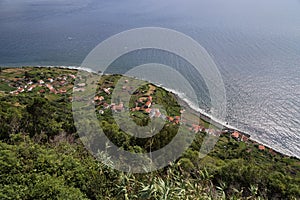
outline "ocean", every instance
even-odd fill
[[[79,66],[90,51],[100,42],[113,35],[129,29],[143,27],[162,27],[177,30],[191,37],[206,49],[215,62],[221,73],[225,85],[227,100],[227,111],[226,120],[230,125],[250,134],[252,138],[266,145],[286,154],[300,157],[300,1],[294,0],[226,0],[189,0],[185,1],[175,0],[156,1],[152,0],[145,1],[137,0],[112,0],[108,1],[100,0],[68,0],[64,1],[54,0],[0,0],[0,66],[53,65]],[[182,61],[175,59],[171,56],[163,56],[157,52],[147,51],[141,57],[141,52],[136,52],[140,57],[129,56],[116,61],[114,70],[118,71],[118,66],[144,63],[153,60],[172,65],[181,65]],[[198,85],[196,92],[200,94],[205,94],[206,89],[201,78],[191,76],[190,81]],[[205,95],[201,96],[200,109],[209,112],[209,101]]]

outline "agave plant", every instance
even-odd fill
[[[258,188],[259,190],[258,185],[253,185],[251,184],[249,188],[248,188],[251,193],[251,196],[246,199],[253,199],[257,196],[258,192]]]
[[[221,197],[221,199],[226,199],[226,195],[225,191],[227,187],[226,183],[222,181],[220,181],[219,184],[221,186],[217,186],[216,189],[218,190],[219,194]]]

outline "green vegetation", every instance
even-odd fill
[[[74,83],[75,70],[51,68],[29,68],[2,69],[0,73],[1,86],[0,109],[0,199],[300,199],[300,163],[299,159],[283,155],[270,149],[260,150],[255,142],[250,141],[243,142],[233,138],[230,133],[222,133],[214,149],[205,157],[201,159],[199,153],[204,137],[207,133],[200,131],[196,133],[186,124],[182,125],[184,130],[196,136],[190,148],[177,160],[166,167],[155,172],[144,174],[133,174],[120,172],[112,169],[98,161],[85,149],[77,135],[72,116],[71,93]],[[95,100],[95,109],[101,125],[105,133],[112,142],[123,149],[136,152],[150,152],[159,149],[169,143],[177,132],[179,125],[173,118],[180,115],[180,108],[173,94],[149,84],[138,89],[132,97],[130,103],[132,118],[137,124],[145,125],[149,122],[150,118],[144,106],[150,95],[154,99],[150,101],[165,106],[166,124],[159,134],[152,137],[142,139],[131,137],[119,128],[111,115],[116,110],[124,108],[117,101],[115,107],[111,105],[111,96],[104,91],[105,87],[113,90],[114,86],[121,76],[114,75],[103,77],[99,82],[96,96],[102,98]],[[23,92],[10,94],[19,88],[26,88]],[[200,120],[200,124],[207,128],[207,122]],[[32,84],[36,85],[31,91],[27,90]],[[55,88],[51,90],[46,84],[50,84]],[[39,80],[44,80],[45,84],[38,84]],[[80,77],[85,81],[89,77]],[[106,152],[99,152],[105,156]]]

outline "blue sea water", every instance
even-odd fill
[[[167,0],[163,1],[151,0],[146,1],[136,0],[68,0],[64,1],[56,0],[0,0],[0,65],[5,66],[40,65],[80,65],[89,52],[99,43],[105,39],[122,31],[138,27],[153,26],[169,28],[185,33],[200,43],[208,52],[216,63],[225,83],[227,100],[227,121],[231,125],[251,134],[251,137],[275,149],[288,154],[300,157],[300,1],[294,0],[192,0],[183,1],[177,0]],[[199,85],[203,84],[201,80],[191,77],[191,81]],[[153,52],[152,58],[165,60]],[[205,98],[200,105],[206,110]],[[199,86],[199,93],[203,92]]]

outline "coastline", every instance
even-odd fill
[[[222,121],[215,118],[201,109],[199,108],[197,109],[195,105],[187,99],[185,95],[176,91],[160,86],[161,87],[170,92],[174,94],[178,100],[182,101],[182,102],[186,107],[190,109],[190,111],[197,115],[203,120],[223,130],[225,130],[231,133],[235,131],[237,131],[242,135],[249,137],[249,141],[253,143],[260,144],[271,150],[276,153],[284,156],[293,157],[300,159],[300,157],[295,156],[281,150],[275,148],[262,142],[257,139],[253,138],[253,137],[250,132],[244,131],[236,127],[226,124],[226,122],[220,122]]]
[[[299,159],[298,157],[294,155],[290,155],[290,154],[281,150],[275,149],[269,145],[265,144],[257,139],[253,139],[253,138],[250,133],[241,130],[236,127],[226,124],[226,122],[222,122],[222,121],[215,118],[201,109],[196,106],[189,100],[187,98],[184,94],[168,88],[163,87],[163,86],[158,84],[152,83],[153,84],[166,90],[167,91],[171,92],[177,98],[185,107],[189,109],[189,111],[198,116],[202,120],[218,128],[223,131],[225,130],[229,132],[230,133],[236,131],[237,131],[242,135],[249,137],[249,140],[253,143],[261,144],[269,149],[270,149],[276,153],[281,154],[285,156],[292,157]],[[17,68],[27,67],[48,68],[61,68],[68,69],[81,70],[93,73],[99,73],[87,68],[76,66],[61,66],[51,65],[43,66],[39,65],[33,66],[35,65],[31,66],[15,66],[17,67],[9,66],[1,66],[1,68],[12,68],[10,67]],[[111,74],[105,73],[105,75],[109,75]]]

